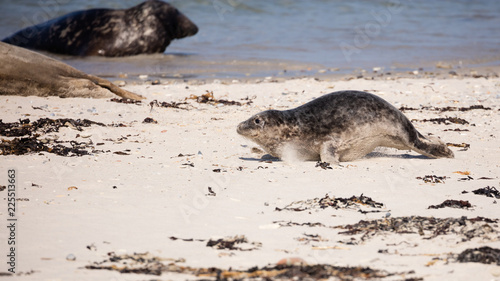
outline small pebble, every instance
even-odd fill
[[[69,254],[68,256],[67,254],[66,260],[71,261],[75,261],[76,259],[76,258],[73,254]]]
[[[118,81],[114,81],[114,82],[117,86],[122,87],[126,85],[126,81],[120,80],[116,80]]]

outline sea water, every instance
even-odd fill
[[[61,56],[56,57],[86,72],[111,77],[126,74],[130,76],[146,74],[151,77],[208,78],[311,75],[320,72],[351,72],[358,69],[371,69],[375,67],[387,70],[398,70],[422,67],[431,68],[441,61],[452,66],[500,63],[500,1],[494,0],[352,0],[348,1],[332,0],[172,0],[171,3],[198,25],[200,31],[195,36],[173,41],[163,54],[138,56],[123,58],[80,58]],[[0,39],[20,29],[77,10],[96,8],[122,9],[137,5],[141,1],[123,0],[119,1],[99,0],[80,1],[60,0],[22,0],[12,1],[0,0]]]

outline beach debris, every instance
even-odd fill
[[[304,266],[308,264],[305,260],[299,257],[290,257],[288,258],[284,258],[280,260],[275,264],[277,265],[281,265],[290,266],[294,265],[295,266]]]
[[[0,185],[0,192],[5,190],[6,188],[6,186]]]
[[[450,64],[445,62],[442,62],[440,61],[436,63],[436,68],[447,69],[451,69],[454,67]]]
[[[425,177],[416,177],[416,179],[420,179],[422,180],[426,183],[445,183],[445,181],[444,180],[448,177],[444,176],[428,175],[423,176]]]
[[[171,158],[175,158],[180,157],[178,158],[183,157],[187,157],[194,156],[194,154],[184,154],[180,153],[176,156],[170,157]]]
[[[442,131],[447,131],[462,132],[466,132],[471,130],[465,129],[456,128],[454,129],[445,129]]]
[[[91,251],[97,251],[97,248],[94,243],[91,244],[86,246],[87,249]]]
[[[213,190],[212,187],[208,186],[208,194],[205,195],[210,196],[216,196],[216,194]]]
[[[143,120],[142,124],[143,123],[158,124],[158,122],[152,118],[148,117],[147,117]]]
[[[469,175],[467,175],[467,176],[463,178],[459,178],[458,181],[467,181],[474,180],[474,178]]]
[[[304,223],[300,223],[289,221],[273,221],[274,224],[278,224],[281,227],[286,227],[299,226],[318,227],[327,227],[323,224],[318,222],[314,223],[308,222]]]
[[[206,241],[206,239],[202,239],[188,238],[180,238],[172,236],[168,237],[172,240],[181,240],[187,242],[194,242],[192,241],[202,242]]]
[[[73,254],[69,254],[66,256],[66,260],[70,261],[74,261],[76,260],[76,256]]]
[[[472,262],[488,264],[493,264],[500,265],[500,249],[493,248],[486,246],[484,246],[479,248],[467,249],[462,252],[458,255],[457,260],[462,263],[467,262]]]
[[[324,238],[318,234],[310,234],[302,233],[303,237],[298,237],[294,239],[300,242],[303,242],[304,244],[308,244],[311,242],[326,242],[330,240],[325,238]]]
[[[71,186],[67,188],[68,191],[72,190],[76,190],[79,189],[75,186]]]
[[[200,103],[216,105],[222,104],[223,105],[235,105],[239,106],[252,104],[253,102],[251,99],[247,97],[244,99],[247,102],[243,103],[236,101],[232,101],[221,99],[216,99],[214,96],[213,92],[207,90],[206,93],[199,96],[193,95],[193,94],[189,96],[186,100],[189,99],[195,100],[196,102]]]
[[[187,110],[189,109],[185,107],[181,107],[181,105],[189,105],[189,103],[185,102],[174,102],[176,101],[170,102],[159,102],[159,101],[155,99],[149,103],[149,105],[152,111],[155,105],[156,107],[169,108],[173,108],[178,109]]]
[[[457,124],[463,125],[470,124],[469,122],[464,119],[456,117],[447,117],[445,118],[435,118],[419,120],[415,119],[412,119],[412,121],[421,122],[431,122],[435,124],[442,124],[446,125]]]
[[[160,276],[163,272],[168,273],[190,274],[200,278],[214,278],[217,280],[322,280],[334,277],[337,280],[357,280],[362,279],[366,280],[383,278],[391,276],[407,276],[414,273],[414,271],[395,273],[364,267],[335,266],[327,264],[313,264],[315,265],[304,264],[300,258],[289,258],[281,260],[276,265],[263,267],[252,267],[245,270],[233,270],[232,268],[237,266],[230,267],[229,270],[212,267],[208,268],[200,268],[185,266],[181,264],[187,262],[183,259],[170,259],[154,256],[148,253],[140,253],[117,255],[112,251],[105,260],[85,266],[86,269],[93,270],[110,270],[122,273],[129,273],[144,274]]]
[[[92,153],[97,153],[103,151],[95,150],[91,143],[79,143],[75,141],[64,142],[45,139],[40,140],[35,137],[25,137],[23,138],[16,138],[9,140],[2,139],[0,143],[0,155],[23,155],[28,153],[41,152],[47,152],[62,156],[77,156],[88,155]],[[68,143],[72,146],[70,148],[59,143]],[[91,148],[91,152],[86,150]]]
[[[496,178],[486,177],[481,177],[476,179],[480,180],[493,180]]]
[[[140,105],[143,103],[139,100],[136,100],[124,98],[113,98],[108,101],[113,102],[127,104],[133,104]]]
[[[247,238],[243,235],[237,235],[233,237],[229,237],[218,239],[213,239],[215,240],[209,239],[206,245],[208,247],[212,247],[219,250],[229,250],[250,251],[259,249],[263,245],[259,242],[253,242],[249,243]]]
[[[500,199],[500,191],[493,187],[488,186],[486,187],[474,190],[472,192],[477,195],[482,195],[493,198]]]
[[[275,211],[281,211],[286,210],[299,212],[309,210],[316,210],[323,209],[331,207],[335,209],[356,209],[360,212],[364,213],[370,211],[363,210],[362,207],[381,208],[383,207],[383,204],[375,201],[373,199],[362,194],[358,198],[357,196],[353,196],[349,198],[340,198],[331,197],[331,199],[327,193],[323,198],[317,198],[299,201],[295,201],[286,206],[282,208],[275,207]]]
[[[82,132],[84,127],[89,127],[93,125],[108,127],[127,127],[127,125],[114,123],[109,125],[85,119],[76,119],[64,118],[58,119],[42,118],[32,122],[28,119],[22,119],[17,122],[8,123],[4,123],[0,119],[0,135],[16,138],[11,139],[0,139],[0,155],[23,155],[28,153],[43,152],[47,152],[63,156],[76,156],[89,155],[99,153],[109,152],[111,151],[96,150],[95,146],[105,144],[101,142],[94,144],[90,138],[93,134],[86,134],[80,133],[76,134],[76,138],[88,139],[88,142],[78,142],[73,140],[67,141],[58,141],[59,135],[51,135],[47,138],[42,138],[42,134],[55,133],[59,132],[61,127],[67,127],[77,131]],[[120,143],[133,135],[127,135],[127,137],[122,137],[116,140],[108,139],[102,139],[108,141],[112,141],[116,143]],[[17,138],[19,136],[26,136],[28,137]]]
[[[461,242],[469,241],[474,238],[480,238],[484,240],[498,241],[500,238],[500,232],[498,229],[498,219],[491,219],[482,217],[478,217],[469,219],[465,216],[458,218],[438,218],[430,217],[413,216],[409,217],[397,217],[374,220],[362,220],[357,223],[349,225],[341,225],[333,227],[345,230],[338,233],[344,235],[356,235],[361,234],[359,241],[352,237],[346,241],[339,241],[340,243],[349,244],[358,244],[378,235],[385,235],[389,233],[404,234],[419,234],[424,239],[432,239],[442,235],[453,234],[461,238]]]
[[[447,146],[456,147],[458,147],[463,148],[459,151],[466,151],[470,148],[470,144],[464,143],[459,144],[453,143],[446,143]]]
[[[469,201],[459,200],[445,200],[444,202],[438,205],[431,205],[427,208],[430,209],[436,209],[448,207],[453,208],[465,209],[472,208],[472,206]]]
[[[461,112],[473,110],[491,110],[491,108],[489,107],[485,107],[482,105],[470,105],[472,106],[464,107],[453,107],[449,106],[445,107],[422,106],[420,108],[416,108],[403,106],[398,109],[401,111],[411,111],[422,110],[437,111],[441,112],[454,111],[461,111]]]
[[[91,125],[106,126],[105,124],[99,122],[95,122],[87,119],[77,119],[77,120],[68,118],[54,119],[46,118],[42,118],[32,122],[31,123],[30,119],[21,119],[17,122],[5,123],[0,119],[0,135],[8,137],[33,136],[37,135],[50,133],[55,132],[59,132],[60,127],[68,127],[79,131],[83,131],[82,127],[90,127]]]
[[[135,253],[131,255],[126,254],[122,255],[116,255],[113,251],[108,254],[108,259],[101,262],[94,262],[93,264],[85,266],[86,269],[96,269],[113,270],[122,273],[130,273],[154,275],[160,276],[162,272],[182,272],[185,270],[191,273],[187,268],[175,265],[175,263],[179,263],[184,262],[184,259],[163,259],[152,255],[148,253]],[[168,262],[168,264],[161,263],[164,261]]]
[[[471,174],[470,171],[454,171],[456,172],[452,172],[454,173],[462,175],[470,175]]]
[[[113,153],[113,154],[122,155],[129,155],[131,154],[125,151],[116,151],[114,152]]]
[[[315,166],[315,167],[319,167],[325,170],[329,169],[333,169],[330,165],[330,163],[318,161]]]

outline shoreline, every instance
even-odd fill
[[[408,64],[374,65],[375,66],[353,68],[342,66],[337,67],[298,61],[254,59],[243,60],[239,59],[229,60],[222,58],[216,61],[199,59],[196,54],[168,53],[117,58],[93,57],[79,58],[56,55],[42,52],[44,54],[66,63],[84,72],[102,77],[111,80],[125,80],[138,82],[145,80],[140,78],[145,76],[163,80],[183,80],[198,81],[231,80],[252,81],[271,77],[282,80],[300,78],[315,77],[327,79],[333,79],[363,75],[376,78],[383,73],[389,73],[403,77],[429,77],[454,73],[453,76],[465,76],[474,71],[480,75],[498,75],[500,71],[500,58],[492,57],[467,60],[448,60],[432,61]]]
[[[374,67],[370,69],[358,69],[347,72],[337,69],[321,69],[314,71],[306,71],[302,74],[294,75],[287,75],[283,72],[277,75],[243,77],[239,76],[229,77],[204,78],[188,77],[167,77],[160,75],[151,75],[145,74],[135,75],[121,74],[100,76],[120,85],[121,86],[129,85],[148,85],[186,83],[193,85],[197,85],[215,83],[229,84],[234,83],[240,83],[244,84],[268,82],[281,82],[289,80],[304,79],[312,78],[321,81],[328,81],[332,82],[342,80],[346,81],[356,79],[372,80],[374,81],[395,80],[404,78],[413,79],[421,79],[425,78],[434,79],[451,79],[484,78],[489,79],[494,78],[498,78],[500,74],[500,65],[465,67],[455,67],[450,64],[442,62],[438,62],[436,67],[430,69],[421,67],[404,70],[395,71],[379,67]]]

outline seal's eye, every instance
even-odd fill
[[[254,121],[255,124],[260,124],[261,122],[262,121],[258,118],[257,117]]]

